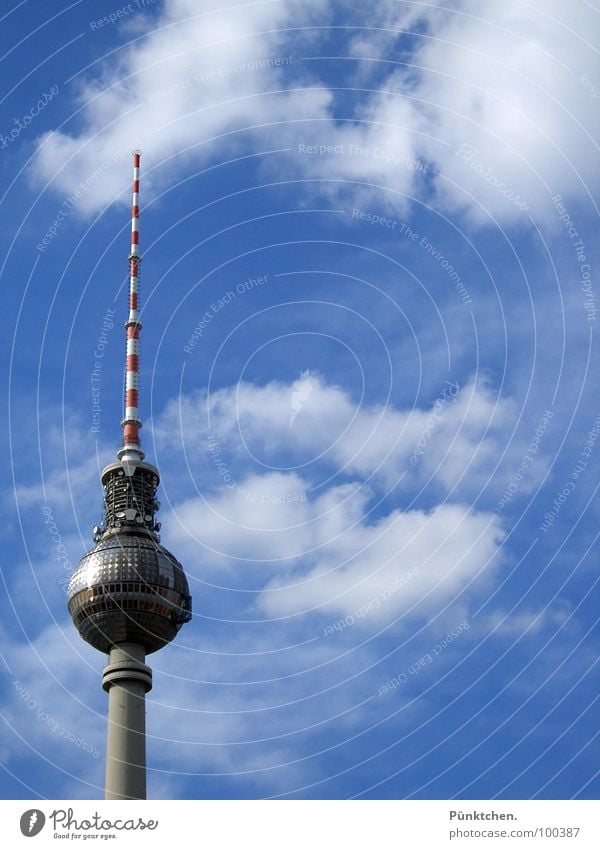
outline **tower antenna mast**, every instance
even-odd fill
[[[132,210],[131,215],[131,242],[129,258],[129,316],[125,325],[127,334],[125,400],[125,415],[122,422],[123,430],[123,447],[118,453],[119,459],[126,461],[143,460],[144,456],[141,447],[139,431],[142,425],[139,415],[139,337],[142,326],[139,320],[139,268],[141,261],[139,253],[139,184],[141,151],[133,150]]]

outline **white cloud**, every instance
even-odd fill
[[[598,189],[598,135],[600,116],[592,98],[580,79],[582,73],[597,78],[597,44],[600,37],[600,15],[590,4],[576,3],[576,9],[557,0],[525,4],[516,0],[500,3],[465,0],[456,11],[436,15],[431,39],[424,40],[414,59],[422,69],[414,94],[421,99],[433,139],[424,146],[442,173],[436,185],[441,198],[449,207],[466,207],[476,218],[483,218],[477,203],[502,220],[523,220],[511,199],[504,196],[492,182],[478,174],[475,165],[480,165],[531,206],[534,215],[544,208],[551,213],[550,196],[557,192],[579,198]],[[455,155],[461,143],[468,143],[476,153]]]
[[[111,167],[134,145],[144,145],[145,192],[164,185],[171,173],[194,157],[205,161],[241,144],[240,135],[209,141],[221,134],[266,123],[260,147],[292,147],[286,166],[307,177],[323,179],[320,192],[335,198],[339,193],[362,205],[373,199],[403,211],[407,192],[452,211],[464,210],[476,221],[487,220],[482,208],[503,222],[524,222],[527,212],[554,215],[548,198],[556,192],[578,199],[598,189],[598,112],[594,93],[600,85],[594,46],[600,35],[600,17],[589,4],[578,2],[576,12],[558,0],[535,5],[509,0],[500,4],[463,0],[450,9],[435,4],[407,9],[386,1],[369,11],[369,26],[387,29],[388,35],[350,30],[345,50],[364,61],[343,64],[358,91],[340,108],[323,66],[302,62],[307,43],[319,48],[336,11],[359,24],[365,18],[350,4],[321,0],[311,2],[241,3],[226,9],[207,1],[167,0],[162,14],[141,37],[123,49],[117,62],[102,65],[79,82],[77,106],[82,109],[80,132],[49,134],[42,138],[34,172],[69,194],[101,167],[102,179],[92,179],[93,190],[84,192],[78,207],[90,213],[123,193],[122,168]],[[324,155],[299,152],[298,143],[331,145],[335,150]],[[306,183],[307,192],[316,192],[314,183]],[[317,29],[301,29],[314,22]]]
[[[532,609],[509,611],[497,610],[484,617],[480,625],[482,633],[491,633],[495,636],[510,637],[535,636],[545,629],[562,626],[569,617],[570,613],[569,607],[563,602],[559,602],[553,607],[548,607],[536,610]]]
[[[350,615],[361,621],[356,613],[366,606],[365,621],[389,621],[404,614],[428,616],[451,602],[462,601],[461,594],[468,591],[469,583],[480,575],[487,581],[494,572],[498,551],[504,535],[497,517],[482,513],[472,513],[465,507],[444,505],[428,514],[422,511],[394,511],[373,525],[363,524],[353,527],[326,546],[312,569],[285,579],[277,578],[270,583],[261,599],[261,607],[273,616],[303,613],[316,608],[343,617]]]
[[[318,178],[323,181],[318,188],[319,194],[327,196],[336,202],[348,199],[358,208],[366,206],[374,201],[396,211],[405,211],[409,205],[408,196],[416,196],[422,193],[421,175],[427,171],[427,164],[421,158],[418,133],[427,129],[421,117],[410,102],[395,94],[393,90],[403,91],[391,78],[383,84],[381,91],[362,98],[352,117],[352,121],[338,122],[333,121],[333,107],[329,108],[329,122],[311,124],[300,130],[300,142],[296,143],[290,161],[301,174],[312,180]]]
[[[186,562],[219,569],[222,578],[263,592],[258,605],[270,616],[287,616],[313,610],[344,616],[372,601],[370,621],[389,620],[416,605],[423,616],[458,598],[473,579],[492,576],[503,537],[499,517],[446,501],[449,490],[465,491],[486,481],[501,449],[500,433],[513,419],[511,403],[497,403],[488,387],[472,384],[441,397],[431,410],[402,411],[391,407],[356,408],[348,394],[313,374],[291,384],[273,382],[262,387],[249,384],[223,389],[209,396],[202,392],[172,404],[154,426],[159,446],[173,450],[172,433],[183,433],[183,449],[193,472],[203,470],[217,457],[228,472],[217,492],[201,483],[203,495],[178,504],[164,522],[166,541]],[[390,488],[405,473],[412,486],[432,480],[437,507],[432,510],[412,509],[377,512],[377,487]],[[336,473],[343,469],[353,481],[315,486],[315,475],[329,465]],[[289,470],[264,471],[265,463],[285,457]],[[410,462],[423,434],[428,434],[416,464]],[[315,457],[321,460],[311,466],[312,479],[299,469]],[[251,471],[255,457],[263,467],[262,472]],[[311,392],[300,391],[305,380],[311,380]],[[392,589],[404,575],[400,592]],[[290,410],[298,413],[290,427]]]
[[[234,129],[322,114],[329,99],[328,92],[308,91],[277,93],[282,87],[282,71],[299,59],[287,53],[286,26],[306,23],[325,6],[318,0],[307,2],[241,3],[226,9],[210,1],[168,0],[159,19],[150,18],[151,28],[112,60],[78,82],[77,106],[82,109],[82,130],[76,134],[56,132],[42,136],[35,166],[37,177],[56,181],[57,187],[71,195],[81,182],[92,181],[93,190],[82,193],[78,208],[89,213],[113,201],[123,190],[122,168],[111,167],[134,147],[144,147],[144,179],[145,193],[166,182],[165,172],[151,173],[151,169],[174,157],[167,169],[189,160],[188,147],[203,159],[223,149],[221,140],[205,146],[209,139]],[[102,179],[92,177],[98,168],[102,169]]]
[[[462,385],[446,380],[429,409],[398,409],[391,405],[358,406],[345,390],[329,384],[316,373],[290,384],[275,381],[262,386],[242,382],[207,395],[205,390],[173,401],[153,425],[159,451],[173,450],[173,433],[181,434],[182,444],[175,449],[183,454],[192,471],[209,468],[219,469],[225,483],[231,485],[239,477],[259,463],[268,468],[294,469],[318,461],[334,467],[337,472],[364,480],[372,479],[380,487],[436,485],[438,494],[455,489],[476,494],[488,481],[489,474],[506,447],[510,458],[519,448],[507,442],[516,416],[513,402],[498,397],[484,379]],[[303,397],[298,387],[311,384]],[[295,416],[290,427],[290,412]]]
[[[165,515],[163,524],[165,539],[184,556],[196,560],[200,543],[203,549],[202,564],[222,567],[232,560],[277,562],[287,558],[296,559],[305,554],[315,543],[314,517],[321,514],[321,499],[310,505],[306,499],[306,484],[298,475],[272,474],[247,476],[234,487],[224,489],[221,493],[209,498],[195,498],[178,504],[172,515]],[[335,493],[340,501],[347,490],[356,487],[341,487],[344,493]],[[334,496],[330,494],[324,497],[329,503]]]
[[[369,521],[367,491],[348,486],[335,487],[319,498],[299,504],[261,504],[261,491],[284,490],[284,476],[245,479],[241,486],[257,500],[253,504],[235,489],[214,498],[193,499],[177,507],[176,512],[165,520],[165,541],[189,567],[192,579],[207,575],[206,569],[217,568],[221,580],[239,587],[249,583],[261,594],[257,605],[268,617],[281,617],[314,611],[336,618],[354,613],[365,604],[370,607],[363,623],[370,627],[411,611],[411,615],[428,616],[450,603],[465,602],[461,595],[474,579],[480,578],[479,590],[494,576],[497,557],[504,535],[497,515],[471,511],[463,505],[441,505],[429,513],[421,510],[393,511],[375,521]],[[296,476],[287,486],[299,486]],[[195,563],[201,567],[196,575]]]
[[[344,153],[301,161],[306,172],[335,180],[359,180],[377,187],[362,188],[333,185],[325,188],[332,194],[353,195],[355,204],[376,200],[403,211],[405,193],[414,194],[447,212],[465,211],[473,221],[527,222],[527,214],[555,219],[550,197],[557,192],[565,197],[582,198],[598,190],[598,136],[600,121],[594,93],[599,87],[597,51],[594,46],[600,38],[600,16],[589,4],[577,3],[577,13],[558,0],[535,5],[514,0],[501,3],[465,0],[448,9],[433,3],[406,11],[393,4],[383,4],[373,25],[387,29],[395,38],[358,34],[351,39],[348,53],[364,59],[355,75],[356,85],[366,84],[378,70],[377,91],[358,97],[352,122],[333,123],[321,141],[334,144]],[[424,164],[433,195],[419,178]],[[424,31],[408,42],[404,29]],[[379,64],[381,59],[391,60],[391,65]],[[381,67],[393,69],[381,76]]]

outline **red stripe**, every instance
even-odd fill
[[[134,310],[137,310],[138,298],[137,293],[133,292],[130,295],[130,308]]]
[[[139,218],[139,206],[135,205],[133,206],[132,207],[132,217],[135,218]]]
[[[139,426],[135,423],[127,423],[124,428],[124,444],[139,444]]]
[[[139,179],[137,180],[134,179],[133,182],[133,192],[139,194]]]
[[[139,242],[139,235],[138,231],[132,231],[131,235],[131,239],[132,243],[137,245]]]
[[[138,325],[130,324],[127,328],[127,339],[139,339],[139,329]]]
[[[127,389],[125,394],[126,396],[126,407],[138,407],[138,393],[137,389]]]
[[[126,370],[129,372],[137,372],[139,368],[138,355],[136,354],[130,354],[126,356]]]

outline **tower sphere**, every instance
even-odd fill
[[[150,535],[125,529],[104,535],[94,548],[82,557],[70,580],[67,591],[69,612],[82,638],[98,650],[108,653],[115,644],[131,642],[143,645],[147,654],[154,652],[172,640],[182,625],[192,617],[188,583],[182,566],[173,555]]]
[[[156,498],[159,476],[158,470],[151,464],[143,462],[143,453],[139,449],[132,459],[118,461],[108,465],[101,474],[104,491],[104,520],[102,528],[94,528],[96,546],[83,556],[72,575],[67,588],[68,606],[71,617],[82,638],[98,650],[109,653],[113,646],[124,642],[142,644],[147,654],[155,651],[172,640],[181,626],[191,618],[191,601],[187,580],[182,565],[160,542],[155,514],[160,505]]]

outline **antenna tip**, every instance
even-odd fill
[[[141,150],[137,149],[132,150],[132,154],[134,157],[137,156],[141,156]]]

